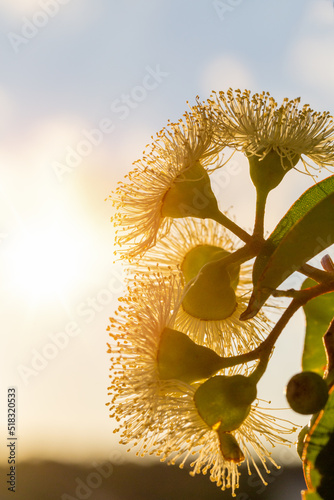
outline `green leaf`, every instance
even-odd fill
[[[303,491],[301,492],[302,496],[302,500],[324,500],[315,492]]]
[[[267,264],[270,258],[282,240],[294,225],[314,206],[330,194],[334,192],[334,175],[333,175],[313,186],[303,193],[297,201],[293,204],[277,226],[266,242],[255,262],[253,271],[254,281],[255,283],[259,279]]]
[[[319,414],[314,423],[306,440],[305,452],[303,463],[306,482],[310,493],[317,493],[322,500],[331,500],[333,497],[334,473],[334,387],[330,391],[329,399],[325,407]],[[305,496],[306,500],[313,499],[313,496]]]
[[[254,290],[248,307],[241,319],[249,319],[256,314],[273,291],[295,271],[299,269],[302,265],[329,246],[334,242],[334,174],[307,190],[292,206],[280,222],[264,245],[254,264],[253,276]]]
[[[326,332],[330,323],[334,316],[334,292],[320,296],[310,301],[304,306],[304,310],[306,318],[306,331],[304,347],[302,359],[302,369],[305,371],[313,371],[323,376],[326,363],[326,355],[322,337]],[[302,289],[308,288],[316,285],[317,283],[308,277],[302,285]]]

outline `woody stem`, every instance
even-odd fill
[[[268,195],[269,192],[259,189],[257,189],[256,210],[254,230],[252,235],[258,238],[263,238],[264,232],[264,226],[265,208]]]
[[[235,223],[225,215],[219,211],[213,217],[212,215],[212,219],[219,223],[228,229],[241,239],[243,241],[246,243],[250,243],[252,240],[252,236]]]
[[[290,304],[285,311],[266,339],[255,349],[246,353],[228,358],[222,358],[222,368],[230,367],[258,359],[260,360],[260,365],[265,368],[268,362],[272,350],[278,338],[289,321],[298,309],[314,298],[324,294],[329,293],[334,291],[334,277],[331,280],[325,283],[321,283],[313,287],[304,290],[300,290],[298,295],[294,297]]]

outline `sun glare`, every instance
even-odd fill
[[[9,244],[7,250],[7,271],[12,290],[17,295],[24,296],[27,301],[41,303],[55,299],[65,301],[70,294],[78,285],[78,281],[83,274],[88,255],[87,240],[82,229],[73,224],[62,217],[52,221],[40,220],[30,225],[26,225]]]
[[[9,12],[11,14],[16,15],[20,15],[28,14],[35,11],[36,9],[40,9],[40,0],[14,0],[16,1],[8,0],[2,0],[0,7],[4,10]]]

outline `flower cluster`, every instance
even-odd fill
[[[271,445],[289,443],[283,436],[293,430],[278,419],[266,413],[258,406],[258,402],[251,403],[247,416],[235,430],[219,434],[219,427],[208,425],[199,413],[194,396],[200,386],[198,381],[191,383],[183,381],[184,376],[178,374],[179,378],[167,378],[161,369],[162,341],[167,332],[175,326],[176,314],[182,295],[181,278],[173,274],[169,276],[154,275],[144,278],[140,281],[132,281],[127,294],[121,301],[121,305],[115,318],[111,318],[111,323],[108,329],[111,339],[108,351],[112,356],[110,395],[112,399],[110,405],[111,417],[117,420],[120,425],[114,432],[120,432],[121,444],[129,444],[137,448],[137,455],[155,454],[170,464],[178,463],[182,468],[189,457],[197,455],[191,464],[193,474],[210,472],[210,479],[223,489],[231,487],[233,496],[239,483],[238,467],[243,460],[247,460],[248,468],[252,463],[265,484],[265,481],[251,451],[255,452],[267,472],[266,460],[276,465],[260,438],[264,437]],[[235,376],[235,369],[217,371],[217,374]],[[177,362],[181,364],[187,361],[180,356]],[[224,443],[224,439],[232,442]]]
[[[161,240],[138,261],[128,267],[129,273],[129,279],[138,273],[149,276],[153,271],[167,277],[172,273],[181,273],[183,277],[181,287],[186,287],[187,270],[185,266],[192,256],[199,259],[198,269],[195,269],[195,276],[202,265],[206,263],[209,253],[217,259],[222,256],[230,254],[240,247],[240,242],[221,225],[209,219],[204,225],[200,220],[192,218],[186,218],[175,222],[172,226],[169,234]],[[203,319],[188,313],[182,302],[176,315],[175,327],[183,331],[187,331],[192,340],[203,345],[207,344],[221,355],[236,355],[256,347],[265,337],[271,324],[266,315],[261,312],[256,318],[245,322],[239,319],[241,312],[245,310],[252,289],[251,272],[251,266],[246,263],[235,269],[235,285],[236,305],[232,312],[225,317],[219,319],[202,321]],[[227,293],[224,288],[222,294]],[[211,284],[212,291],[216,292]]]
[[[299,110],[299,100],[284,100],[280,107],[268,93],[256,94],[230,90],[192,108],[178,123],[160,132],[149,151],[111,196],[115,209],[116,242],[119,254],[126,264],[128,290],[109,326],[111,363],[110,408],[111,416],[118,421],[121,443],[137,447],[137,455],[154,454],[171,464],[178,463],[181,467],[192,457],[192,474],[210,472],[211,480],[223,489],[231,487],[233,496],[239,484],[239,465],[245,461],[250,471],[253,466],[265,484],[263,470],[268,473],[268,464],[276,465],[264,443],[266,439],[270,445],[290,443],[284,436],[296,430],[290,425],[268,414],[259,405],[256,387],[268,361],[255,356],[246,361],[238,361],[264,344],[272,324],[264,307],[252,320],[240,321],[240,313],[246,309],[252,289],[251,266],[246,262],[256,255],[253,250],[261,242],[260,223],[256,223],[253,236],[238,226],[226,212],[221,211],[211,186],[210,175],[218,168],[224,168],[223,156],[225,148],[241,151],[249,158],[251,177],[258,191],[265,190],[265,195],[279,183],[285,174],[301,160],[308,170],[309,164],[305,158],[319,166],[332,167],[334,128],[332,118],[326,113],[316,113],[306,106]]]

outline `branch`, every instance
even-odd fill
[[[246,353],[228,358],[222,358],[222,368],[226,368],[245,363],[258,359],[260,359],[262,366],[266,367],[266,363],[268,362],[271,352],[278,338],[289,321],[298,309],[314,298],[324,294],[329,293],[334,291],[334,279],[333,276],[331,280],[325,283],[321,283],[313,287],[302,290],[295,296],[273,329],[265,340],[255,349]]]
[[[318,269],[308,264],[305,264],[300,267],[299,271],[303,274],[316,281],[319,283],[328,283],[333,280],[334,273],[332,272],[324,271],[320,269]]]
[[[253,236],[257,237],[258,238],[263,238],[264,234],[264,225],[265,209],[268,192],[264,192],[261,190],[257,189],[256,208],[255,223],[253,232]]]
[[[274,297],[286,297],[293,298],[297,297],[300,291],[301,290],[289,289],[287,290],[273,290],[271,294]]]
[[[219,223],[228,229],[241,239],[243,241],[246,243],[250,243],[252,240],[252,236],[235,223],[225,215],[219,211],[218,211],[216,216],[215,214],[214,218],[212,215],[212,219]]]

